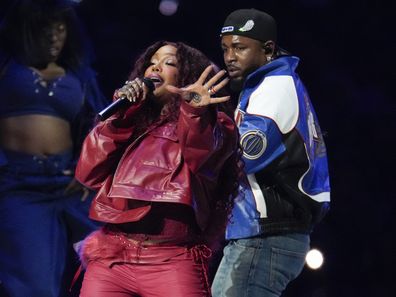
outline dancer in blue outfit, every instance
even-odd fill
[[[84,38],[74,10],[68,1],[44,0],[29,1],[23,0],[14,3],[2,23],[0,30],[0,224],[0,281],[8,297],[51,297],[66,296],[67,286],[65,279],[69,265],[77,256],[72,247],[97,226],[88,219],[88,210],[93,194],[74,179],[74,167],[79,154],[82,141],[92,125],[95,114],[107,104],[98,88],[94,74],[88,63]]]
[[[297,57],[292,56],[276,45],[277,31],[275,20],[269,14],[253,9],[241,9],[233,12],[228,16],[221,31],[221,40],[224,59],[230,78],[231,88],[240,93],[235,118],[240,132],[245,166],[246,180],[241,185],[241,195],[235,203],[231,220],[227,227],[226,238],[229,242],[226,247],[212,287],[213,297],[279,297],[290,281],[297,277],[302,270],[310,243],[310,234],[314,227],[323,217],[328,210],[330,194],[326,149],[316,115],[304,85],[295,71],[299,62]]]

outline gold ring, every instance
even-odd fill
[[[208,90],[209,95],[215,94],[216,91],[214,87],[212,85]]]

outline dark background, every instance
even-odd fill
[[[298,279],[292,282],[284,296],[291,297],[396,296],[396,244],[395,233],[396,195],[393,186],[396,182],[394,155],[396,120],[396,106],[393,91],[395,65],[395,10],[392,6],[392,1],[326,0],[239,0],[180,0],[178,12],[172,16],[162,16],[158,10],[159,0],[84,0],[76,7],[90,37],[96,54],[94,66],[103,91],[110,100],[114,90],[123,84],[131,67],[133,60],[146,46],[159,39],[185,42],[200,49],[222,67],[219,33],[225,18],[233,9],[254,7],[266,11],[276,18],[279,28],[279,45],[301,58],[298,72],[308,88],[325,136],[328,152],[332,191],[331,211],[312,235],[312,246],[323,251],[325,259],[323,267],[315,272],[306,268]]]

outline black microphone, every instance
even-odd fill
[[[123,96],[113,102],[101,111],[98,114],[99,119],[102,121],[106,120],[109,117],[119,110],[128,106],[132,104],[126,97],[127,96]],[[143,82],[150,92],[154,91],[155,87],[154,83],[148,78],[143,78],[142,80]]]

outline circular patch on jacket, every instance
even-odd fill
[[[267,145],[267,140],[265,134],[260,131],[256,130],[252,131],[249,131],[242,135],[241,138],[240,142],[243,149],[243,156],[248,159],[252,160],[257,159],[262,156],[266,149]]]

